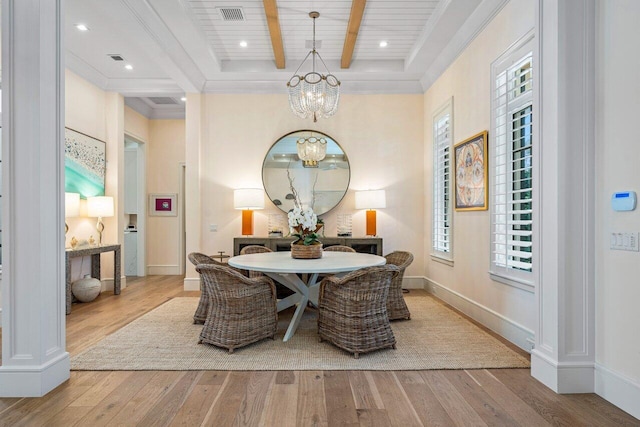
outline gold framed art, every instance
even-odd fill
[[[483,131],[459,143],[454,146],[455,184],[455,211],[461,211],[488,210],[488,167],[487,144],[488,131]]]

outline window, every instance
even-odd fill
[[[492,65],[492,134],[490,152],[493,158],[491,165],[491,263],[490,270],[493,279],[527,289],[533,288],[532,272],[533,268],[533,174],[533,99],[532,50],[531,35],[527,41],[506,54]]]
[[[450,194],[452,122],[452,101],[450,100],[434,115],[433,122],[433,169],[432,234],[432,253],[434,257],[452,261],[452,220]]]

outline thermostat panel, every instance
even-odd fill
[[[635,191],[627,191],[623,192],[617,192],[612,195],[611,201],[612,207],[614,211],[632,211],[635,209],[637,196]]]

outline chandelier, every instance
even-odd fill
[[[324,159],[326,155],[326,150],[327,142],[325,138],[319,138],[312,136],[298,139],[296,144],[298,156],[302,162],[303,167],[318,167],[318,162]]]
[[[313,20],[313,48],[306,56],[287,84],[288,89],[290,106],[294,114],[301,118],[305,118],[312,114],[314,122],[317,122],[318,116],[325,118],[332,116],[338,109],[340,81],[335,76],[330,73],[320,54],[316,51],[315,30],[315,20],[320,16],[319,12],[310,12],[309,15]],[[296,74],[311,54],[312,60],[312,71],[303,76]],[[326,75],[316,72],[316,57],[321,61],[327,73]]]

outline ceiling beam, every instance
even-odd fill
[[[346,34],[343,49],[341,61],[341,68],[345,69],[350,67],[351,62],[357,38],[363,15],[366,3],[366,0],[353,0]]]
[[[285,69],[285,58],[281,32],[278,14],[277,4],[276,0],[263,0],[264,8],[270,34],[271,42],[275,61],[277,69]]]

